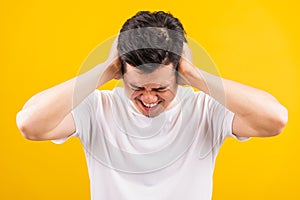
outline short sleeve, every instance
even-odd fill
[[[220,143],[224,143],[222,142],[227,138],[234,138],[238,140],[239,141],[245,141],[251,138],[246,137],[241,137],[237,136],[233,133],[232,124],[233,126],[233,121],[235,114],[220,103],[213,98],[208,95],[206,95],[208,106],[208,110],[209,114],[208,114],[210,122],[210,128],[212,129],[212,133],[216,136],[215,139],[217,138]]]
[[[56,144],[61,144],[65,142],[70,138],[72,137],[76,137],[81,138],[83,133],[87,133],[90,131],[91,127],[91,122],[94,117],[95,108],[97,101],[98,90],[96,90],[89,95],[78,105],[71,111],[71,113],[73,117],[75,125],[75,132],[69,136],[68,137],[54,140],[51,141]]]

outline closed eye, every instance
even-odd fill
[[[162,92],[167,90],[167,87],[162,87],[160,88],[156,88],[152,90],[159,92]]]
[[[135,91],[141,91],[146,89],[143,87],[139,87],[135,85],[131,84],[129,84],[130,88]],[[164,87],[154,88],[151,90],[158,92],[163,92],[167,90],[168,88],[168,86],[162,86]]]
[[[130,88],[135,91],[140,91],[144,89],[142,88],[136,87],[138,88]]]

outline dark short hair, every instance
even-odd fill
[[[171,15],[170,13],[166,13],[162,11],[155,12],[141,11],[126,21],[122,27],[118,39],[118,45],[117,47],[122,65],[123,74],[126,70],[124,65],[127,63],[145,72],[152,72],[162,64],[165,65],[172,63],[177,71],[177,69],[183,47],[183,43],[187,41],[185,37],[185,32],[183,27],[179,20]]]

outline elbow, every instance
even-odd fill
[[[35,141],[41,141],[42,139],[36,135],[29,132],[28,132],[26,127],[22,125],[21,127],[18,127],[23,137],[28,140]]]
[[[25,117],[23,115],[22,111],[21,111],[17,113],[16,118],[16,123],[19,130],[24,138],[29,140],[33,140],[35,141],[40,140],[38,136],[34,132],[28,122],[26,122]]]
[[[18,124],[18,129],[19,129],[23,137],[28,140],[33,140],[35,141],[39,139],[35,136],[36,135],[30,133],[28,130],[27,126],[26,126],[22,124],[20,124],[19,126]]]
[[[280,106],[280,108],[277,114],[273,116],[272,125],[272,127],[269,133],[270,133],[270,136],[276,136],[283,132],[283,130],[285,127],[288,121],[288,111],[284,106]]]

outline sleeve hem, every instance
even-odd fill
[[[72,137],[77,137],[79,136],[78,131],[78,124],[76,120],[77,120],[74,114],[74,110],[72,110],[71,113],[73,117],[75,126],[75,132],[68,136],[67,137],[53,140],[50,141],[53,142],[55,144],[62,144],[64,143]]]
[[[233,125],[233,121],[235,114],[236,113],[230,112],[232,113],[230,117],[231,122],[231,126],[230,133],[228,137],[230,137],[234,138],[239,141],[241,142],[245,142],[251,139],[251,137],[245,137],[237,136],[237,135],[233,133],[233,127],[232,129]]]

